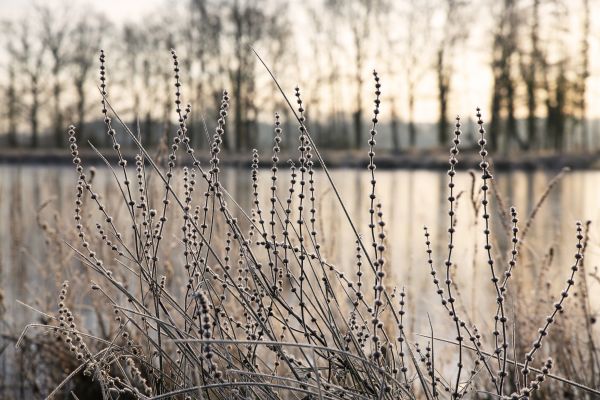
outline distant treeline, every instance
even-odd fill
[[[372,99],[368,70],[375,60],[387,82],[382,96],[385,113],[386,147],[397,150],[415,147],[446,145],[453,129],[452,101],[462,94],[454,83],[464,61],[461,55],[470,43],[470,29],[480,19],[490,19],[484,42],[492,78],[489,110],[483,110],[489,125],[491,145],[501,151],[547,149],[576,151],[597,148],[598,134],[595,123],[587,122],[587,82],[590,72],[591,5],[589,0],[504,0],[492,3],[464,0],[346,0],[318,0],[303,2],[276,0],[189,0],[146,11],[137,23],[111,21],[104,10],[60,2],[35,3],[19,18],[3,22],[0,67],[0,129],[2,146],[64,146],[65,127],[74,122],[84,136],[102,142],[98,85],[98,52],[102,47],[107,53],[108,99],[124,112],[124,117],[139,127],[149,144],[157,144],[174,122],[173,104],[174,82],[169,50],[176,47],[181,57],[181,79],[186,87],[182,98],[193,106],[189,125],[191,137],[201,143],[207,129],[210,133],[224,87],[231,98],[225,148],[240,151],[257,145],[266,133],[274,111],[280,111],[290,134],[298,135],[286,105],[259,65],[251,47],[257,48],[278,78],[299,84],[309,120],[322,145],[341,148],[359,147],[367,138]],[[430,113],[436,124],[417,124],[415,115],[416,105],[425,98],[435,98],[436,109]],[[425,80],[435,81],[435,92],[424,95],[421,89]]]

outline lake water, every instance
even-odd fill
[[[0,166],[0,283],[5,311],[3,318],[4,330],[18,335],[24,324],[36,318],[35,314],[15,302],[20,300],[52,312],[57,285],[73,271],[61,268],[60,261],[72,254],[64,243],[57,256],[55,244],[72,237],[75,171],[69,166]],[[406,287],[409,325],[413,332],[423,331],[428,314],[439,319],[439,299],[435,293],[426,261],[423,226],[428,226],[431,232],[436,265],[442,265],[447,247],[447,177],[444,171],[412,170],[377,170],[377,198],[382,203],[387,234],[388,286]],[[592,220],[585,265],[590,274],[600,262],[600,206],[600,171],[575,171],[567,174],[550,193],[529,231],[515,278],[516,295],[520,297],[558,295],[569,273],[575,249],[575,221]],[[476,217],[471,197],[472,178],[468,172],[459,172],[456,178],[458,198],[455,250],[456,269],[455,274],[464,308],[474,320],[489,322],[495,300],[484,255],[481,212]],[[355,237],[323,173],[316,173],[318,229],[325,257],[342,271],[352,274],[355,268]],[[499,172],[495,177],[495,185],[506,211],[510,205],[517,207],[522,225],[556,172]],[[338,169],[330,171],[349,213],[362,234],[368,235],[370,177],[366,170]],[[251,208],[251,183],[248,170],[227,168],[222,172],[225,186],[245,211]],[[499,202],[493,197],[492,229],[495,237],[494,247],[500,268],[504,268],[510,236],[502,225]],[[116,195],[109,170],[98,168],[95,179],[96,187],[109,206]],[[588,276],[593,309],[600,308],[600,287],[596,279]],[[270,170],[261,170],[259,178],[266,190],[259,195],[267,205]],[[542,272],[544,260],[551,247],[554,255],[547,272]],[[479,202],[479,173],[476,173],[475,202]],[[182,186],[182,176],[180,172],[176,177],[176,185]],[[176,234],[176,227],[164,237]],[[551,293],[542,290],[551,284]],[[177,263],[175,259],[174,268],[177,275]]]

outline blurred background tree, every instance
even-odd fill
[[[97,89],[97,53],[103,47],[108,55],[110,101],[124,111],[125,120],[140,127],[145,142],[156,146],[176,121],[172,106],[172,83],[169,50],[176,47],[181,57],[184,101],[194,105],[189,127],[194,145],[206,146],[205,129],[215,117],[223,90],[230,91],[231,105],[225,147],[239,153],[268,141],[273,111],[281,112],[288,133],[294,125],[282,99],[250,49],[254,47],[269,64],[289,94],[297,84],[303,92],[311,129],[321,147],[358,148],[366,140],[372,99],[369,80],[374,67],[382,74],[383,100],[380,146],[396,152],[419,148],[439,148],[447,144],[454,115],[470,116],[475,106],[482,106],[490,123],[491,143],[502,154],[523,150],[543,152],[592,152],[600,146],[595,98],[600,86],[596,53],[598,33],[593,18],[600,5],[593,0],[436,0],[350,0],[311,0],[304,2],[277,0],[188,0],[165,4],[139,2],[139,15],[115,17],[119,10],[97,8],[84,1],[44,3],[24,0],[2,24],[0,59],[0,145],[4,148],[19,146],[54,147],[63,145],[65,125],[76,123],[85,137],[100,145],[104,145]]]

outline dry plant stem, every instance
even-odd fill
[[[300,249],[301,253],[299,257],[300,259],[300,306],[303,326],[306,327],[305,316],[306,309],[304,299],[304,292],[303,288],[306,277],[304,261],[305,261],[304,237],[303,233],[304,217],[304,210],[303,201],[305,197],[305,174],[307,169],[306,164],[306,152],[307,140],[305,134],[305,130],[304,123],[305,119],[304,114],[304,110],[300,96],[300,92],[297,86],[295,90],[295,95],[297,99],[300,124],[299,130],[300,132],[298,149],[300,153],[299,161],[300,181],[299,180],[300,190],[298,197],[299,201],[298,210],[298,218],[297,222],[298,226],[298,238],[300,245]],[[309,337],[308,333],[305,328],[305,338]]]
[[[308,269],[312,272],[315,279],[323,280],[325,289],[319,285],[318,287],[326,302],[330,303],[331,287],[324,268],[323,269],[324,262],[320,256],[319,245],[316,239],[316,231],[314,228],[314,213],[316,212],[314,204],[314,181],[313,177],[311,147],[306,138],[304,133],[306,129],[304,126],[304,111],[298,87],[296,89],[297,102],[299,105],[299,111],[302,122],[300,129],[300,143],[299,147],[300,153],[300,187],[298,213],[298,228],[286,221],[287,226],[292,229],[300,244],[298,247],[299,255],[294,254],[301,268],[300,281],[300,303],[303,310],[308,312],[305,302],[308,299],[302,298],[305,291],[302,287],[306,283],[311,293],[316,296],[311,280],[307,278],[305,265],[308,264]],[[304,216],[304,204],[306,180],[305,172],[309,175],[309,184],[311,211],[311,229],[308,233],[308,237],[315,249],[315,254],[311,255],[306,251],[305,236],[303,233],[303,226],[307,226]],[[334,333],[338,331],[335,319],[330,311],[318,305],[324,323],[330,325],[330,332]],[[321,267],[323,276],[317,276],[312,260],[316,259]],[[333,298],[338,309],[340,308],[334,295]],[[315,306],[309,296],[308,301],[312,306]],[[287,200],[291,202],[291,197]],[[305,328],[307,324],[302,324]],[[313,315],[310,319],[314,320]],[[306,307],[302,307],[303,303]]]
[[[527,218],[525,226],[522,231],[521,238],[519,245],[518,251],[520,251],[520,247],[525,241],[525,239],[534,221],[537,214],[541,208],[543,204],[553,189],[560,181],[570,170],[568,167],[564,167],[548,184],[544,192],[540,197],[536,203],[534,207]]]
[[[477,123],[479,127],[480,138],[479,140],[481,161],[480,166],[482,173],[482,184],[481,188],[483,195],[481,203],[483,208],[483,212],[485,244],[484,249],[486,250],[487,262],[490,268],[491,278],[497,296],[496,300],[500,311],[500,317],[495,316],[495,321],[500,320],[501,332],[494,328],[493,334],[495,338],[496,344],[495,354],[496,354],[500,370],[498,374],[500,382],[498,386],[500,396],[503,396],[503,388],[504,380],[507,375],[506,370],[506,358],[508,349],[506,323],[506,318],[504,308],[504,295],[500,289],[499,280],[496,274],[492,252],[492,247],[490,237],[491,231],[490,231],[488,207],[489,201],[487,195],[489,190],[488,181],[494,179],[489,171],[489,165],[487,158],[485,131],[481,117],[480,109],[478,107],[477,112]],[[498,336],[501,335],[502,344],[500,348],[498,342]]]
[[[500,287],[500,293],[504,298],[506,295],[508,281],[512,275],[517,262],[519,240],[517,235],[519,231],[517,224],[518,224],[517,212],[515,208],[511,207],[510,211],[512,226],[511,230],[512,234],[511,243],[512,241],[512,248],[510,254],[510,258],[508,267],[504,274],[504,278]],[[504,319],[503,334],[503,343],[502,345],[505,350],[503,354],[500,384],[502,387],[503,383],[503,379],[506,375],[507,358],[508,348],[508,342],[505,334],[506,330],[505,326],[508,319],[502,315],[503,308],[501,304],[498,304],[494,320],[494,330],[498,332],[498,322],[502,323]],[[499,346],[496,338],[496,348]]]
[[[326,176],[347,220],[350,225],[359,244],[362,249],[364,254],[372,269],[375,272],[374,264],[369,256],[366,248],[360,237],[355,225],[352,220],[335,184],[324,161],[309,132],[306,129],[305,133],[313,148],[323,170]],[[299,117],[296,113],[290,101],[281,87],[279,83],[271,71],[257,52],[252,47],[252,50],[265,68],[273,80],[274,83],[285,100],[297,121],[303,124]],[[427,388],[426,379],[417,367],[416,373],[418,378],[421,383],[422,387]],[[416,364],[416,359],[409,346],[408,348],[409,352],[413,364]],[[390,300],[389,295],[386,290],[385,295],[387,304],[390,304]],[[397,315],[393,314],[394,318],[398,324],[399,323],[399,319]],[[429,399],[429,394],[426,388],[426,395]]]
[[[366,248],[360,237],[355,225],[352,220],[335,184],[324,161],[309,132],[306,130],[305,132],[308,139],[313,148],[323,170],[339,203],[341,208],[357,239],[369,264],[374,272],[375,272],[374,264],[369,256]],[[254,49],[252,49],[255,54],[261,63],[265,68],[269,74],[288,105],[290,109],[297,121],[304,125],[296,113],[290,101],[282,89],[279,83],[272,72]],[[419,369],[417,368],[417,375],[422,387],[427,388],[427,384],[425,378]],[[412,362],[416,365],[416,359],[409,346],[408,347]],[[384,292],[388,305],[390,302],[389,293]],[[394,314],[393,316],[397,324],[399,321],[398,316]],[[426,388],[426,394],[429,399],[429,395]]]
[[[444,296],[444,292],[437,277],[437,272],[433,264],[432,254],[433,252],[431,248],[430,234],[427,227],[424,227],[424,232],[427,258],[427,262],[430,268],[430,273],[432,276],[432,280],[436,289],[436,293],[440,296],[441,304],[445,308],[449,315],[453,312],[448,304],[447,300]],[[485,368],[492,379],[493,380],[495,376],[490,367],[487,361],[487,357],[485,353],[481,348],[481,344],[479,342],[479,337],[476,328],[473,334],[464,321],[460,321],[459,326],[469,335],[469,339],[472,343],[473,347],[476,351],[479,358],[479,361],[483,363]],[[457,345],[461,342],[457,342]],[[497,384],[495,384],[496,388]]]
[[[156,171],[158,175],[165,183],[167,178],[165,178],[156,164],[152,160],[147,152],[141,144],[133,134],[121,120],[117,114],[115,115],[126,129],[126,131],[140,150],[148,159],[151,166]],[[202,234],[201,236],[202,241],[206,244],[209,251],[211,255],[213,255],[221,267],[224,267],[220,262],[219,258],[210,244]],[[179,207],[183,209],[184,205],[176,194],[169,185],[169,189],[173,195],[173,196]],[[282,305],[298,320],[300,319],[299,316],[295,315],[283,302]],[[107,104],[114,113],[114,110],[107,100],[106,102]],[[245,303],[246,301],[244,296],[241,296],[242,303]],[[199,167],[199,162],[195,161],[195,165]],[[207,175],[203,173],[203,177],[206,177]],[[193,158],[193,153],[188,152],[188,154],[192,154]],[[258,318],[255,314],[254,318]],[[296,370],[292,369],[292,373]],[[246,304],[249,308],[249,306],[246,302]]]
[[[74,250],[78,253],[82,261],[87,264],[94,268],[96,265],[89,260],[82,254],[75,249]],[[96,285],[92,285],[92,288],[100,289],[100,290],[104,294],[111,304],[116,305],[116,302],[112,299],[100,288]],[[143,309],[146,315],[151,315],[149,310],[145,309],[144,306],[137,302],[133,299],[135,305]],[[111,282],[111,283],[115,284],[117,288],[118,288],[126,293],[126,289],[121,286],[118,286],[118,282]],[[136,326],[136,328],[142,332],[142,328],[136,324],[137,323],[130,319],[129,321]],[[148,337],[154,347],[157,347],[157,344]],[[97,340],[102,341],[101,339],[90,336],[94,339]],[[109,279],[109,283],[110,282],[111,276],[105,276]],[[112,342],[107,344],[109,344],[109,348],[113,345]],[[84,336],[89,336],[84,334],[79,333]],[[167,354],[167,358],[169,358]]]
[[[430,328],[431,340],[430,342],[431,360],[430,376],[432,384],[432,394],[434,398],[438,399],[438,394],[436,386],[435,363],[434,341],[433,339],[434,335],[433,331],[433,327],[430,316],[428,314],[428,320]]]
[[[275,123],[273,144],[271,186],[271,193],[270,204],[271,202],[270,214],[271,218],[269,223],[271,228],[271,243],[277,243],[276,224],[275,220],[277,196],[277,177],[282,128],[280,126],[281,124],[279,114],[275,114]],[[273,252],[275,256],[272,268],[274,290],[281,291],[283,271],[278,264],[279,259],[278,255],[280,251],[274,247]]]
[[[385,235],[383,231],[384,223],[382,218],[381,205],[377,204],[377,210],[378,224],[380,229],[379,238],[379,244],[376,235],[375,213],[376,185],[375,171],[376,167],[374,160],[375,154],[374,150],[376,143],[375,137],[377,133],[376,128],[377,127],[380,101],[381,89],[380,79],[376,71],[373,71],[375,86],[375,96],[372,123],[370,134],[368,155],[369,159],[368,170],[369,168],[371,178],[370,183],[371,187],[369,212],[370,216],[370,221],[369,228],[371,232],[372,245],[374,252],[374,265],[376,269],[374,301],[372,317],[373,329],[372,339],[375,347],[373,355],[376,360],[379,360],[381,353],[379,349],[379,342],[380,338],[377,334],[378,329],[382,330],[383,324],[379,319],[379,310],[383,303],[381,299],[381,295],[383,291],[383,278],[386,274],[383,270],[384,261],[383,256]]]
[[[298,396],[333,399],[350,398],[396,399],[401,398],[464,398],[474,383],[481,362],[491,377],[497,393],[503,393],[483,351],[478,330],[458,318],[460,293],[452,281],[457,201],[454,188],[454,166],[457,162],[459,125],[450,154],[449,189],[449,245],[445,261],[447,298],[434,272],[428,231],[426,231],[428,260],[441,302],[453,320],[459,339],[466,333],[478,356],[471,376],[461,379],[466,346],[461,339],[454,343],[460,351],[459,364],[451,383],[444,378],[431,324],[427,346],[416,347],[420,360],[416,358],[404,330],[405,293],[402,289],[398,307],[397,289],[388,290],[384,287],[386,238],[382,207],[375,199],[375,132],[379,111],[379,78],[375,72],[375,109],[369,143],[370,195],[370,245],[365,248],[307,129],[302,100],[297,89],[298,111],[284,97],[299,123],[299,165],[291,168],[291,178],[285,198],[277,195],[280,125],[276,115],[269,209],[263,208],[258,151],[252,153],[250,211],[244,210],[223,186],[219,156],[223,142],[229,97],[225,91],[210,149],[209,168],[203,169],[194,154],[186,127],[187,112],[182,111],[178,59],[173,51],[176,109],[180,124],[162,168],[149,157],[140,140],[115,113],[102,88],[103,107],[111,111],[140,151],[135,166],[139,196],[135,198],[130,234],[137,230],[135,240],[124,240],[101,198],[95,191],[79,160],[74,130],[69,131],[71,146],[78,176],[75,196],[77,228],[83,250],[73,249],[80,265],[101,276],[108,287],[92,284],[92,288],[115,313],[109,340],[95,342],[76,330],[63,336],[104,348],[102,355],[77,347],[74,355],[88,363],[106,398],[152,392],[161,398],[171,397],[224,399],[242,397],[273,399]],[[322,258],[316,227],[317,221],[312,153],[313,148],[357,238],[356,280]],[[175,163],[179,147],[191,157],[194,167],[183,169],[182,191],[176,190]],[[552,363],[547,363],[537,381],[525,386],[520,395],[528,396],[547,375]],[[88,240],[88,219],[97,216],[107,221],[105,228],[99,222]],[[111,168],[127,210],[131,206],[120,178]],[[71,325],[73,313],[61,302],[63,322]],[[207,188],[203,196],[196,197],[196,175]],[[159,192],[149,190],[149,178],[155,175],[159,180]],[[153,211],[150,193],[156,193],[163,206]],[[111,264],[120,267],[113,272],[100,260],[108,252]],[[363,261],[370,263],[374,275],[364,275]],[[173,241],[164,238],[173,224],[176,230]],[[183,274],[172,274],[171,266],[183,269]],[[128,284],[140,281],[139,293]],[[90,210],[83,201],[88,195],[92,200]],[[103,252],[96,255],[91,248],[100,245]],[[364,291],[364,284],[373,285],[374,292]],[[167,221],[175,213],[184,220]],[[483,153],[484,187],[487,171]],[[513,262],[516,255],[517,243],[513,241]],[[486,188],[482,188],[483,200],[487,203]],[[172,264],[166,255],[179,257]],[[394,329],[398,341],[389,340]],[[168,263],[163,271],[159,257]],[[146,156],[150,175],[146,175]],[[397,324],[383,325],[393,319]]]
[[[136,139],[126,127],[127,132],[131,134],[132,138],[144,153],[146,153],[145,152],[139,143],[139,141],[136,141]],[[151,164],[156,171],[159,172],[154,163],[151,163]],[[181,203],[177,197],[175,196],[176,201],[181,205]],[[164,177],[162,177],[160,178],[164,180]],[[212,249],[211,248],[211,253],[213,253]],[[205,240],[204,238],[201,239]]]
[[[398,312],[400,320],[398,327],[399,333],[397,340],[400,344],[399,354],[400,360],[400,371],[404,379],[407,391],[410,387],[409,380],[407,374],[408,369],[406,365],[405,358],[404,348],[405,336],[404,331],[403,318],[405,314],[404,308],[405,304],[405,299],[406,295],[403,287],[400,293],[400,300],[399,302],[400,306],[400,310]]]
[[[567,385],[575,387],[593,395],[600,396],[600,391],[594,389],[583,385],[574,381],[566,379],[560,376],[553,374],[547,374],[547,377],[563,383]],[[447,344],[451,344],[456,346],[457,344],[454,340],[446,339],[438,337],[434,337],[434,340],[442,342]],[[510,359],[506,362],[516,367],[523,367],[525,364]],[[530,371],[538,373],[543,373],[543,371],[532,367],[528,367]],[[476,352],[477,350],[475,347],[467,345],[463,346],[469,350]],[[484,355],[489,357],[493,356],[493,353],[483,352]],[[430,335],[418,334],[416,335],[426,338],[430,338]],[[496,397],[497,395],[490,394]]]
[[[368,168],[370,173],[370,180],[371,192],[369,196],[370,202],[370,206],[369,210],[370,220],[369,228],[371,233],[372,246],[375,254],[375,258],[377,258],[377,252],[376,248],[377,244],[375,228],[375,219],[376,181],[375,174],[376,166],[374,160],[375,154],[374,150],[376,143],[375,137],[377,133],[376,128],[377,127],[381,93],[380,90],[381,85],[379,82],[380,79],[376,71],[373,71],[373,74],[375,82],[375,96],[374,104],[375,102],[374,115],[372,119],[372,124],[370,132],[370,138],[368,142],[369,146],[369,150],[368,154],[369,160]]]
[[[455,299],[452,294],[452,281],[451,276],[452,258],[452,254],[454,246],[455,220],[455,202],[454,189],[455,185],[454,181],[455,171],[455,167],[458,162],[457,156],[459,151],[458,146],[460,142],[460,118],[457,116],[455,127],[453,142],[450,152],[450,158],[449,160],[450,168],[448,172],[449,180],[448,184],[449,192],[448,200],[449,204],[449,224],[448,233],[449,237],[448,250],[448,255],[445,262],[446,272],[446,277],[445,282],[448,294],[447,302],[450,306],[450,315],[454,322],[457,334],[456,338],[459,344],[459,348],[457,368],[457,374],[456,381],[452,395],[455,399],[459,397],[459,387],[461,374],[463,366],[463,352],[462,345],[463,339],[460,326],[461,322],[455,308]]]
[[[385,235],[383,231],[385,224],[383,220],[383,215],[380,204],[377,205],[378,212],[377,212],[379,231],[379,243],[376,244],[375,251],[376,260],[375,262],[378,269],[376,273],[374,300],[372,317],[373,329],[372,338],[375,348],[372,356],[378,361],[382,354],[380,350],[379,343],[381,339],[377,334],[378,330],[385,335],[385,331],[383,329],[383,321],[380,321],[380,309],[383,305],[382,296],[382,292],[384,292],[383,280],[385,276],[383,268],[385,262],[383,255],[385,248],[384,243]]]
[[[375,268],[357,229],[351,218],[349,213],[334,182],[324,161],[309,132],[305,129],[305,133],[315,152],[322,168],[340,205],[345,216],[353,231],[355,236],[361,247],[369,264],[375,273]],[[270,69],[268,67],[258,53],[252,48],[252,50],[269,74],[288,105],[296,120],[303,126],[303,123],[283,90]]]
[[[455,325],[457,333],[457,340],[459,348],[459,357],[456,383],[452,394],[453,398],[461,397],[459,389],[461,372],[463,365],[462,354],[463,336],[462,338],[461,327],[469,336],[471,341],[479,353],[479,358],[483,363],[492,378],[492,382],[496,385],[494,376],[485,358],[481,353],[475,337],[466,326],[465,322],[460,319],[456,311],[455,304],[456,300],[452,295],[452,278],[451,280],[452,252],[454,245],[453,241],[455,230],[455,208],[454,185],[455,167],[457,163],[458,145],[460,142],[460,119],[457,117],[454,135],[453,144],[450,151],[450,168],[448,172],[449,180],[448,186],[450,191],[448,199],[450,206],[448,214],[450,219],[448,231],[449,236],[448,253],[448,257],[445,262],[446,270],[446,277],[445,282],[448,292],[448,297],[444,299],[444,292],[440,285],[435,268],[433,264],[432,255],[431,244],[427,227],[424,228],[425,232],[428,259],[427,260],[437,293],[440,296],[442,305],[446,308]]]
[[[589,350],[589,355],[592,361],[590,375],[592,378],[591,386],[594,387],[596,386],[597,373],[595,372],[600,370],[600,363],[597,346],[594,339],[592,322],[591,319],[592,311],[590,301],[589,288],[587,280],[587,275],[585,261],[585,251],[588,247],[590,236],[589,232],[590,230],[591,221],[587,220],[585,224],[583,248],[582,253],[584,257],[581,261],[580,266],[581,278],[580,283],[581,295],[579,298],[583,312],[583,316],[585,319],[586,328]]]
[[[306,311],[303,286],[306,281],[311,291],[314,295],[314,290],[311,283],[307,278],[306,274],[305,261],[307,261],[315,279],[320,279],[324,281],[325,287],[325,291],[319,284],[319,290],[324,294],[325,302],[330,303],[331,287],[324,268],[323,267],[323,261],[320,255],[318,243],[316,239],[316,232],[314,229],[314,218],[310,218],[313,229],[310,231],[308,236],[316,252],[318,263],[321,267],[323,276],[319,277],[306,250],[305,241],[305,236],[302,228],[307,225],[304,216],[304,206],[306,179],[306,172],[309,176],[309,189],[311,193],[310,199],[311,203],[311,215],[314,217],[315,210],[314,201],[314,182],[313,178],[311,146],[307,139],[306,132],[304,110],[299,88],[297,86],[295,90],[295,95],[297,99],[300,122],[299,150],[300,152],[299,164],[300,176],[300,187],[298,211],[298,229],[295,233],[299,242],[300,255],[298,256],[300,267],[300,302],[301,310]],[[338,332],[336,321],[331,312],[327,313],[323,312],[324,321],[332,326],[331,333]],[[332,297],[339,309],[335,296]],[[289,226],[294,229],[293,225]]]
[[[546,319],[545,325],[539,330],[539,335],[531,349],[527,354],[522,371],[525,386],[527,386],[527,379],[530,371],[528,367],[533,358],[534,354],[541,348],[543,338],[546,336],[551,325],[555,321],[557,314],[563,310],[563,302],[568,297],[569,291],[575,282],[574,279],[583,258],[582,252],[583,246],[582,241],[584,237],[582,233],[583,231],[582,224],[577,221],[577,242],[576,246],[575,261],[571,269],[571,274],[569,278],[566,282],[567,284],[565,288],[561,293],[561,297],[554,305],[554,310]]]
[[[337,188],[325,163],[308,130],[306,130],[306,135],[315,152],[315,153],[337,199],[348,222],[372,270],[375,272],[375,268],[372,261],[369,256],[366,248],[354,223],[353,222]],[[251,49],[254,53],[271,77],[274,83],[288,105],[296,120],[302,124],[291,103],[272,72],[257,52],[252,47]],[[417,376],[422,386],[425,390],[426,397],[429,398],[429,394],[427,388],[428,386],[425,378],[419,368],[416,369]],[[414,365],[416,365],[416,358],[408,345],[409,354]],[[387,304],[390,304],[390,297],[386,290],[384,293]],[[399,323],[399,318],[394,312],[393,316],[397,324]]]
[[[498,205],[497,207],[497,212],[499,216],[502,227],[503,227],[508,235],[512,234],[511,233],[511,227],[509,222],[511,218],[506,212],[506,208],[505,203],[501,195],[495,185],[491,185],[490,189]]]
[[[102,97],[101,102],[102,108],[102,112],[107,129],[107,133],[111,139],[113,147],[118,157],[118,165],[122,168],[124,179],[124,184],[127,190],[127,199],[126,199],[131,217],[135,222],[135,203],[133,200],[131,192],[130,183],[127,172],[127,161],[123,158],[120,146],[116,139],[116,131],[113,129],[111,119],[108,115],[107,104],[106,100],[107,96],[107,84],[105,60],[105,55],[103,50],[100,50],[100,88]],[[133,227],[136,246],[136,254],[139,258],[140,254],[137,245],[139,234],[136,227]]]
[[[301,137],[301,150],[304,148],[307,170],[309,177],[309,184],[311,208],[311,229],[309,237],[315,250],[315,254],[313,255],[306,254],[312,270],[314,271],[310,260],[317,259],[322,268],[327,264],[321,257],[320,250],[320,246],[316,238],[316,230],[314,225],[315,221],[314,188],[313,170],[312,167],[313,163],[311,159],[312,158],[310,153],[311,147],[309,143]],[[323,268],[323,274],[320,278],[315,275],[315,278],[323,280],[325,285],[325,296],[327,302],[330,295],[331,285]],[[297,87],[296,92],[297,99],[300,105],[300,117],[303,125],[305,122],[301,101],[298,88]],[[336,271],[336,276],[340,279],[345,280],[345,279],[340,273]],[[331,314],[329,315],[331,323],[335,323],[335,320]],[[333,267],[329,266],[330,271],[335,271]],[[337,300],[334,295],[333,298],[337,305]],[[376,87],[376,91],[378,92],[378,87]],[[377,82],[375,86],[379,86]],[[378,112],[378,108],[376,108],[376,112]],[[303,147],[302,141],[304,141],[304,145]],[[293,225],[290,226],[293,230]],[[301,132],[303,130],[301,125]],[[297,236],[299,235],[295,232]]]
[[[211,152],[212,154],[209,184],[209,188],[217,198],[220,204],[220,209],[225,215],[227,224],[231,227],[234,237],[240,238],[243,237],[237,226],[236,221],[229,215],[222,197],[222,192],[225,192],[218,180],[219,164],[218,154],[220,151],[220,146],[224,132],[225,118],[227,114],[228,103],[228,97],[227,92],[224,92],[218,123],[215,135],[212,142]],[[194,156],[194,152],[189,143],[189,139],[184,133],[183,141],[186,146],[187,153],[191,156],[194,161],[194,165],[198,167],[202,173],[202,176],[206,179],[207,175],[200,167],[199,163]],[[178,67],[176,55],[173,50],[173,54],[176,76],[176,83],[178,83]],[[239,240],[242,242],[247,246],[245,241]],[[178,106],[178,114],[180,110]],[[208,252],[206,258],[208,258]]]
[[[508,263],[509,264],[504,276],[500,289],[503,294],[506,292],[507,288],[508,280],[512,277],[514,269],[517,263],[518,252],[518,248],[520,240],[518,237],[519,228],[518,227],[518,215],[515,207],[511,207],[510,212],[512,227],[511,229],[512,237],[511,239],[512,247],[510,254],[510,259]]]
[[[258,215],[261,232],[259,233],[263,240],[266,241],[268,236],[264,218],[263,217],[263,213],[260,205],[258,189],[259,186],[258,181],[259,155],[257,150],[253,148],[252,156],[251,177],[255,210],[256,214]],[[270,246],[265,245],[268,257],[268,263],[272,277],[272,290],[276,291],[276,277],[273,273],[273,269],[274,263],[273,258],[275,257]],[[256,244],[260,244],[259,240]]]
[[[117,143],[115,131],[111,125],[111,120],[108,116],[105,68],[104,64],[105,60],[104,52],[101,50],[100,60],[101,64],[100,68],[100,72],[102,103],[102,110],[108,129],[108,133],[113,142],[113,146],[118,155],[119,163],[123,170],[124,178],[124,183],[126,187],[128,197],[126,200],[129,207],[132,220],[132,226],[135,235],[136,259],[141,261],[140,246],[138,246],[138,240],[141,236],[138,231],[135,221],[135,211],[134,207],[135,203],[132,198],[130,188],[130,183],[127,175],[126,162],[123,158],[120,149],[120,145]],[[147,246],[153,247],[152,264],[149,272],[156,278],[156,264],[158,260],[157,254],[164,224],[166,220],[165,214],[168,203],[168,188],[165,193],[165,197],[163,201],[163,213],[160,219],[160,228],[153,233],[152,240],[142,244],[145,253],[147,250]],[[167,174],[168,180],[170,181],[175,158],[175,152],[177,148],[176,142],[173,146],[173,150],[169,157],[169,170]],[[155,312],[158,319],[160,313],[160,309],[157,298],[158,293],[154,291]],[[180,113],[180,130],[185,129],[184,121],[187,119],[187,115],[183,119]],[[162,367],[162,352],[159,351],[159,362]],[[148,229],[152,229],[152,218],[146,222],[149,224]],[[159,326],[158,341],[160,347],[161,335]],[[179,92],[177,83],[177,98],[176,102],[179,102]],[[154,216],[150,210],[150,217]],[[149,257],[146,255],[146,263]],[[166,186],[170,185],[167,181]],[[178,105],[178,112],[180,110]],[[178,137],[180,136],[178,131]]]
[[[181,112],[181,107],[179,73],[178,62],[175,53],[172,53],[174,59],[175,85],[176,89],[175,94],[175,99],[176,109],[179,116],[179,130],[172,146],[168,162],[168,170],[166,174],[167,179],[165,183],[165,193],[163,201],[162,213],[159,219],[159,226],[157,230],[149,226],[149,229],[153,229],[152,236],[152,252],[150,273],[154,280],[156,280],[157,274],[158,251],[162,237],[164,226],[167,219],[166,214],[169,203],[169,189],[174,167],[175,167],[176,153],[180,139],[185,129],[185,121],[190,108],[186,109],[185,119]],[[153,293],[155,312],[156,319],[160,319],[160,307],[159,300],[160,293],[155,285],[151,289]],[[157,337],[159,348],[159,368],[163,370],[163,361],[161,349],[162,343],[161,326],[157,326]],[[161,383],[159,377],[159,386],[157,390],[158,395],[162,392]],[[152,210],[150,210],[151,224],[154,216]],[[186,207],[184,205],[183,209],[185,214]],[[102,103],[105,104],[105,99]]]
[[[187,152],[192,158],[195,166],[199,168],[202,173],[202,177],[207,180],[213,198],[218,197],[220,205],[220,211],[224,213],[227,223],[232,230],[227,234],[231,235],[233,231],[233,237],[238,238],[239,242],[247,243],[239,238],[243,239],[235,220],[230,215],[222,198],[222,193],[228,194],[224,188],[218,183],[218,158],[215,156],[220,152],[221,137],[225,131],[222,128],[224,124],[224,118],[227,114],[226,110],[227,106],[227,94],[225,91],[220,113],[219,124],[212,142],[211,152],[212,156],[211,165],[211,177],[209,180],[207,174],[202,170],[198,161],[194,156],[194,152],[189,143],[189,139],[186,135],[183,141],[186,146]],[[210,247],[210,243],[212,236],[212,227],[214,223],[214,207],[215,203],[213,199],[213,215],[211,218],[211,228],[207,243],[204,237],[206,226],[206,214],[208,210],[206,205],[209,195],[205,194],[205,214],[204,221],[200,235],[203,239],[201,245],[208,243],[206,256],[200,259],[201,253],[197,253],[195,262],[206,262],[210,253],[214,253]],[[238,204],[229,196],[237,207],[241,210]],[[226,279],[231,279],[227,275]],[[248,219],[246,214],[242,212]]]
[[[474,217],[473,228],[473,256],[472,261],[473,281],[478,281],[478,264],[477,262],[479,250],[478,240],[479,234],[478,230],[480,203],[478,200],[478,193],[475,189],[477,185],[477,176],[472,168],[469,172],[471,182],[470,187],[470,196],[469,200],[472,208]],[[471,301],[472,305],[471,312],[472,316],[476,315],[477,294],[476,289],[476,285],[472,285],[471,292]]]

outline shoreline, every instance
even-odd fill
[[[508,157],[490,157],[495,170],[559,170],[564,168],[593,170],[600,169],[600,153],[589,153],[587,154],[525,154]],[[443,170],[448,169],[448,154],[438,151],[426,151],[420,152],[414,151],[395,154],[390,152],[380,151],[375,158],[377,169],[420,169]],[[0,149],[0,165],[72,165],[72,159],[68,150],[58,149],[35,149],[19,148],[17,149]],[[366,152],[353,150],[327,150],[320,150],[328,168],[334,169],[343,168],[365,168],[368,164],[368,158]],[[251,153],[245,154],[221,152],[220,164],[224,166],[237,167],[249,167],[251,163]],[[477,169],[480,159],[475,149],[463,149],[459,155],[459,162],[456,168],[460,170]],[[104,161],[91,149],[80,149],[80,155],[85,164],[99,166],[104,165]],[[260,168],[269,168],[272,164],[269,148],[269,154],[263,153],[259,164]],[[279,156],[279,164],[283,167],[291,156],[297,159],[297,154],[284,151]],[[117,158],[111,148],[101,150],[108,161],[112,163],[116,162]],[[177,161],[182,165],[190,166],[191,162],[186,154],[180,154]],[[136,154],[131,151],[123,150],[124,156],[131,165]],[[210,158],[205,155],[197,155],[197,159],[204,165],[208,165]],[[319,163],[314,155],[315,167],[319,168]]]

